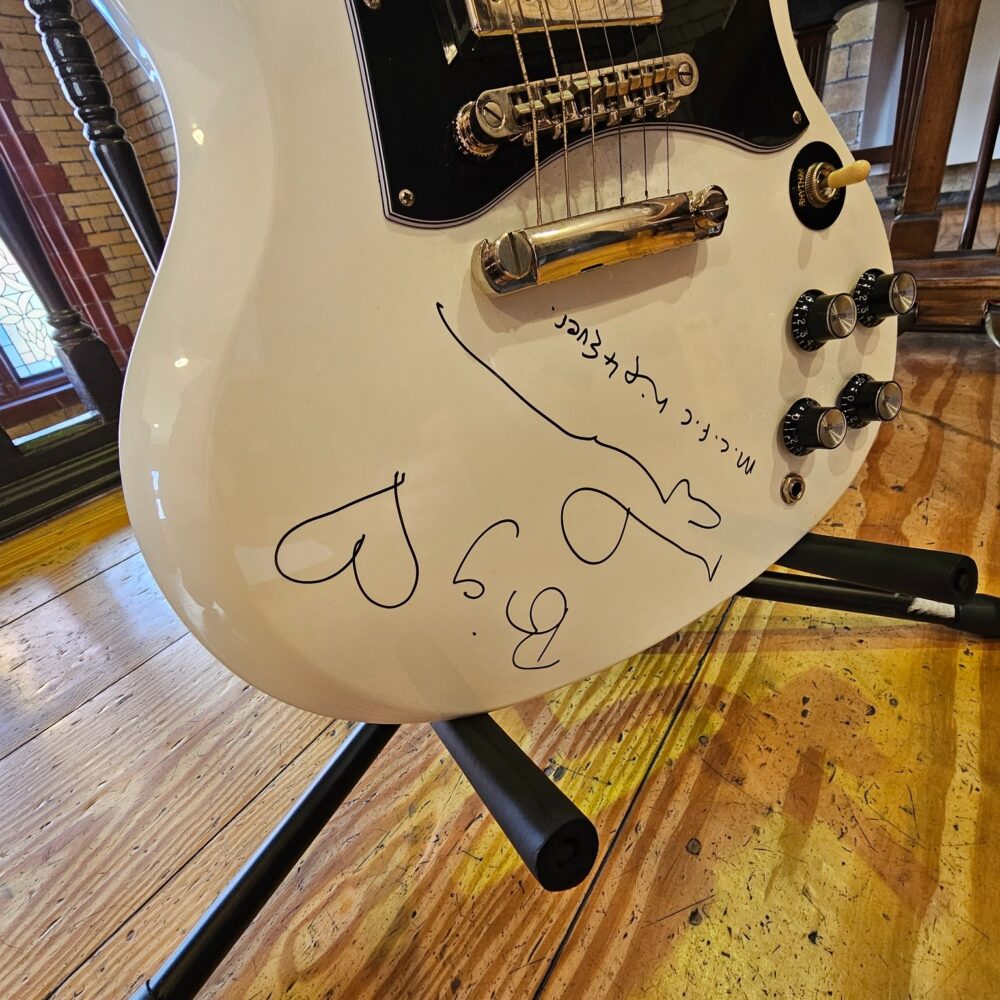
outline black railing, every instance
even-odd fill
[[[0,537],[18,531],[116,483],[118,476],[116,441],[123,377],[110,349],[70,300],[49,259],[44,244],[7,166],[0,160],[0,235],[44,305],[56,352],[66,376],[82,402],[95,416],[69,431],[49,434],[31,444],[15,445],[7,431],[0,427]],[[109,90],[69,0],[24,0],[65,95],[79,119],[94,158],[129,222],[153,270],[158,266],[164,248],[164,236],[134,149],[118,119]]]

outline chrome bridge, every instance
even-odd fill
[[[728,214],[728,199],[721,187],[711,186],[696,193],[691,192],[650,199],[534,227],[505,233],[495,240],[483,240],[474,250],[472,266],[474,280],[488,293],[497,295],[566,278],[599,267],[680,247],[721,234]]]
[[[662,120],[678,107],[680,99],[693,93],[698,83],[698,69],[690,55],[682,54],[630,62],[533,81],[529,83],[485,91],[460,109],[455,122],[455,131],[460,147],[469,155],[484,158],[491,156],[502,142],[520,138],[528,145],[532,144],[535,130],[558,140],[566,128],[586,132],[597,126],[608,127],[624,121],[639,121],[649,117]]]

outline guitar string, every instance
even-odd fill
[[[666,0],[662,0],[661,13],[661,19],[652,21],[661,63],[665,63],[665,52],[660,31],[660,26],[666,13]],[[663,118],[666,150],[667,194],[669,195],[671,190],[670,175],[670,150],[669,127],[669,114]],[[655,11],[655,0],[646,0],[649,4],[651,13]],[[634,0],[631,0],[633,7],[633,16],[635,13]],[[665,107],[667,98],[665,96]]]
[[[669,196],[671,192],[670,165],[670,147],[669,114],[664,116],[664,136],[666,147],[667,195]],[[660,27],[666,14],[666,6],[667,0],[662,0],[661,16],[658,21],[654,20],[654,31],[657,41],[661,62],[665,62],[664,50],[660,31]],[[649,0],[651,11],[653,11],[655,0]]]
[[[549,6],[549,0],[540,0],[539,7],[546,39],[557,83],[561,110],[561,114],[566,211],[566,218],[572,217],[571,202],[567,125],[566,105],[564,96],[565,92],[554,49],[549,27],[549,20],[551,13]]]
[[[590,102],[589,106],[592,162],[594,205],[595,212],[599,209],[596,158],[596,143],[594,105],[594,90],[590,86]],[[580,30],[579,13],[576,0],[570,0],[571,7],[573,12],[573,22],[584,68],[584,72],[588,82],[588,87],[592,83],[584,46]]]
[[[643,151],[644,198],[648,200],[649,194],[647,139],[647,128],[645,96],[645,88],[640,87],[640,98],[642,102],[642,113],[641,124]],[[634,22],[636,18],[635,0],[628,0],[631,12],[631,18],[629,25],[633,49],[634,58],[637,64],[641,64],[641,59],[635,33]],[[642,70],[640,65],[638,69],[641,83]]]
[[[505,0],[505,4],[511,29],[514,45],[526,90],[530,110],[532,127],[531,142],[533,153],[534,179],[536,206],[536,216],[537,224],[541,226],[542,218],[540,174],[536,100],[529,77],[516,25],[510,0]]]
[[[622,132],[623,125],[622,116],[623,96],[619,92],[616,96],[617,110],[617,136],[619,165],[620,197],[619,205],[623,205],[625,201],[624,190],[624,170]],[[613,54],[608,31],[606,12],[603,0],[597,0],[598,8],[609,59],[609,71],[615,79],[616,90],[620,91],[621,83],[619,75],[615,70],[615,59]]]

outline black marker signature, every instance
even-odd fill
[[[564,539],[568,547],[579,560],[590,565],[599,565],[610,559],[617,551],[623,540],[630,521],[634,521],[653,535],[702,563],[706,570],[709,582],[713,580],[722,559],[721,555],[707,557],[701,553],[685,547],[664,533],[655,529],[614,496],[600,489],[589,487],[581,487],[568,495],[561,506],[560,523]],[[622,516],[621,527],[609,547],[590,554],[584,554],[584,545],[580,536],[567,524],[567,509],[582,500],[601,498],[617,508]],[[690,494],[690,482],[682,479],[672,491],[671,496],[683,485],[689,498],[704,506],[704,503]],[[715,512],[718,519],[714,523],[706,524],[689,519],[688,523],[695,527],[709,530],[718,526],[722,518]],[[591,524],[584,533],[587,541],[593,542],[595,534]]]
[[[558,664],[560,660],[556,659],[548,663],[541,662],[568,613],[568,606],[566,596],[560,588],[552,586],[544,589],[535,595],[531,602],[528,612],[530,629],[518,624],[512,617],[511,606],[517,594],[516,590],[512,592],[506,604],[505,615],[510,625],[525,636],[515,647],[512,657],[512,662],[515,667],[522,670],[530,670],[547,669]],[[554,623],[543,628],[536,621],[536,604],[548,593],[555,593],[560,600],[561,608]],[[534,639],[546,636],[546,641],[535,657],[534,662],[529,665],[519,661],[522,648]]]
[[[638,458],[624,449],[600,439],[599,434],[585,435],[573,433],[532,403],[498,372],[476,355],[461,339],[450,325],[445,315],[443,303],[437,302],[436,308],[442,323],[449,334],[466,354],[501,383],[526,406],[551,425],[569,438],[584,442],[591,442],[603,448],[621,455],[637,466],[653,485],[659,495],[661,502],[666,502],[668,498],[651,472]]]
[[[396,472],[390,485],[331,510],[311,517],[297,524],[284,533],[278,542],[274,554],[274,564],[279,574],[285,579],[293,583],[305,585],[321,584],[334,579],[350,567],[359,590],[366,600],[380,608],[391,609],[400,607],[408,602],[416,590],[419,579],[419,564],[405,525],[400,504],[399,491],[405,480],[405,474]],[[406,595],[399,601],[373,595],[362,581],[362,573],[358,566],[358,558],[362,552],[369,532],[363,531],[351,544],[351,556],[338,568],[317,578],[302,578],[282,569],[282,549],[292,536],[325,519],[333,518],[342,513],[390,492],[393,496],[396,517],[413,566],[406,566],[407,575],[412,573],[412,582]]]
[[[641,358],[635,354],[634,365],[625,371],[623,378],[626,385],[631,386],[641,379],[640,392],[643,399],[647,398],[647,392],[651,392],[653,401],[662,416],[669,404],[669,396],[665,395],[661,398],[655,380],[649,375],[641,371]],[[590,338],[590,329],[582,326],[576,319],[564,313],[561,320],[553,322],[554,329],[564,331],[579,343],[587,345]],[[587,351],[581,353],[581,357],[590,360],[598,360],[599,354],[598,349],[602,343],[598,328],[594,328],[593,333],[594,341],[590,343]],[[616,356],[616,351],[603,355],[604,367],[608,369],[607,379],[612,381],[617,374],[620,364]],[[748,456],[746,460],[737,462],[737,468],[742,470],[746,476],[752,475],[756,462]],[[681,407],[687,418],[678,422],[681,427],[694,423],[700,427],[700,420],[694,420],[693,412],[688,407]],[[712,426],[708,423],[698,441],[703,444],[708,438]],[[724,437],[725,447],[719,451],[724,455],[729,449],[729,442]],[[556,311],[555,306],[551,306],[552,312]],[[715,435],[715,440],[720,440],[719,435]]]
[[[454,575],[452,583],[456,585],[472,584],[480,588],[478,594],[470,594],[467,589],[463,591],[464,596],[471,600],[476,600],[483,596],[486,590],[485,583],[474,578],[458,578],[466,561],[479,543],[485,536],[499,526],[506,524],[512,525],[514,529],[514,537],[518,538],[520,534],[520,527],[516,521],[507,517],[497,521],[490,525],[480,533],[469,547],[459,564]]]

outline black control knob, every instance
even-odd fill
[[[886,319],[911,313],[917,303],[917,286],[915,277],[907,271],[887,274],[877,269],[870,269],[861,276],[853,293],[853,297],[857,307],[858,320],[864,327],[874,327]]]
[[[793,455],[803,456],[817,449],[833,450],[841,445],[847,435],[847,421],[842,411],[834,407],[823,407],[815,399],[801,398],[793,405],[785,416],[781,426],[782,439],[785,446]]]
[[[858,429],[874,421],[890,421],[896,418],[902,408],[902,389],[896,381],[877,381],[867,374],[859,373],[851,378],[840,394],[838,400],[838,407],[843,412],[849,427]]]
[[[816,289],[805,292],[799,297],[792,312],[791,331],[796,344],[803,350],[815,351],[827,341],[845,339],[854,332],[857,322],[857,308],[853,297],[845,293],[827,295]]]

